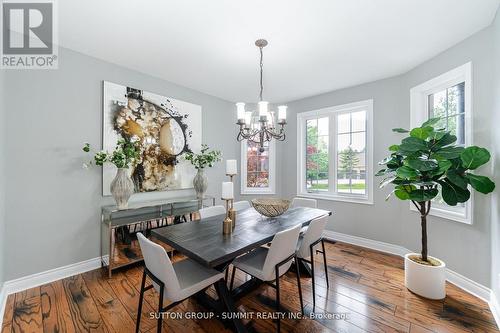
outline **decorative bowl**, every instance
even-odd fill
[[[290,204],[290,200],[281,199],[263,198],[258,199],[254,199],[251,201],[252,205],[255,209],[258,212],[262,215],[268,217],[276,217],[281,215],[288,210]]]

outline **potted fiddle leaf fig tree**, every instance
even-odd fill
[[[476,169],[490,161],[490,153],[486,149],[475,146],[463,147],[456,145],[456,136],[447,131],[436,126],[441,118],[432,118],[410,131],[399,128],[392,131],[409,135],[401,140],[401,144],[389,146],[390,155],[378,164],[385,166],[375,175],[384,177],[380,184],[381,188],[390,185],[394,187],[387,200],[393,195],[401,200],[410,201],[420,214],[421,228],[421,254],[412,253],[405,255],[405,284],[408,289],[417,294],[430,299],[441,299],[445,297],[445,263],[441,260],[428,255],[427,236],[427,217],[431,209],[433,199],[439,200],[451,206],[467,202],[470,198],[472,189],[484,194],[494,191],[495,185],[488,177],[472,173]]]

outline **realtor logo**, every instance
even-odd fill
[[[55,4],[52,0],[44,0],[46,1],[33,2],[3,1],[2,6],[2,53],[1,68],[12,69],[57,69],[57,33],[56,29]]]

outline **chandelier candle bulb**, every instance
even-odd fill
[[[237,173],[237,161],[235,160],[226,160],[226,175],[236,175]]]
[[[236,103],[237,109],[237,119],[240,121],[245,119],[245,103],[239,102],[240,103]]]
[[[264,101],[260,101],[259,103],[258,101],[259,115],[261,117],[267,117],[268,111],[268,102]]]
[[[284,120],[286,120],[287,106],[283,105],[279,106],[278,107],[278,119],[279,121]]]
[[[230,200],[234,198],[233,189],[233,183],[231,182],[223,182],[222,185],[222,199],[226,200]]]

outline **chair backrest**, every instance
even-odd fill
[[[199,211],[201,219],[205,218],[208,218],[213,216],[222,215],[226,213],[226,209],[221,205],[215,205],[217,206],[212,206],[200,209]]]
[[[234,202],[233,207],[236,211],[238,211],[249,208],[251,207],[249,202],[247,201],[237,201],[239,202]]]
[[[313,208],[317,208],[317,200],[313,199],[303,198],[294,197],[291,204],[291,208],[300,207],[306,207]]]
[[[302,241],[301,242],[300,247],[297,252],[297,256],[301,258],[310,258],[310,245],[319,239],[320,239],[328,221],[328,217],[326,216],[311,221],[307,229],[302,237]]]
[[[138,238],[142,254],[144,258],[146,268],[165,285],[165,294],[169,300],[176,300],[180,291],[180,285],[172,264],[165,249],[161,246],[149,240],[141,233],[137,233],[137,238]],[[159,285],[153,283],[155,289],[159,292],[160,290]]]
[[[275,266],[286,258],[295,253],[301,228],[300,224],[289,229],[276,233],[269,248],[263,267],[263,274],[267,279],[269,281],[275,279]],[[279,276],[283,275],[290,267],[293,261],[291,260],[279,268]]]

